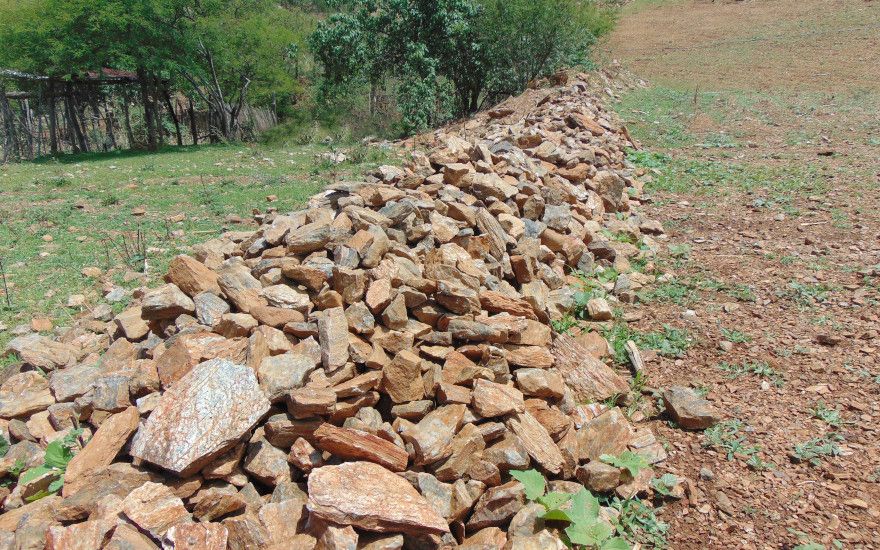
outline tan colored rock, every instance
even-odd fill
[[[383,368],[382,388],[389,396],[394,403],[401,403],[420,400],[425,396],[421,370],[421,360],[418,355],[410,351],[404,350],[398,353],[390,363]]]
[[[528,412],[518,413],[507,420],[506,424],[509,430],[519,438],[531,458],[541,465],[546,471],[556,474],[561,472],[564,461],[562,454],[545,428]]]
[[[291,480],[291,474],[286,452],[279,448],[274,446],[265,439],[258,439],[249,443],[247,453],[242,462],[242,468],[254,479],[267,486],[274,487],[280,484]]]
[[[270,405],[259,386],[254,372],[246,367],[224,360],[211,360],[197,366],[174,384],[164,393],[145,424],[138,430],[131,447],[131,455],[184,476],[199,469],[230,448],[244,434],[251,429],[268,410]]]
[[[522,299],[514,299],[499,292],[491,291],[482,291],[479,297],[482,308],[492,313],[499,313],[504,312],[516,316],[536,320],[537,318],[530,304]]]
[[[13,352],[19,356],[24,363],[45,370],[53,370],[71,365],[77,361],[77,351],[73,346],[59,342],[38,334],[29,334],[15,338],[8,343],[4,355]]]
[[[226,263],[218,272],[218,284],[225,295],[242,313],[249,313],[252,307],[268,305],[266,299],[261,296],[262,284],[253,276],[248,268],[242,263]]]
[[[142,317],[142,311],[140,306],[134,306],[123,311],[114,318],[114,322],[118,328],[129,341],[138,341],[145,337],[149,332],[149,327]]]
[[[227,546],[228,531],[222,524],[212,523],[193,523],[174,526],[165,534],[165,543],[175,550],[225,550]]]
[[[518,346],[514,347],[508,347],[506,355],[507,361],[512,365],[520,367],[546,369],[552,367],[554,363],[554,357],[547,348],[536,346]]]
[[[191,314],[195,312],[195,305],[191,298],[184,293],[175,284],[167,284],[151,290],[146,293],[142,301],[142,317],[147,320],[173,319],[182,314]]]
[[[68,465],[64,475],[63,495],[67,496],[75,492],[78,485],[89,480],[84,475],[111,464],[130,437],[137,429],[140,418],[136,407],[130,407],[122,412],[113,415],[104,421],[83,449],[75,455]]]
[[[560,399],[564,395],[565,383],[561,374],[553,370],[549,370],[536,368],[526,368],[515,371],[516,385],[525,395],[555,399]]]
[[[603,401],[616,395],[626,394],[629,390],[629,383],[609,367],[594,357],[588,348],[579,343],[577,339],[561,333],[554,341],[551,350],[555,359],[555,366],[572,390],[579,401]]]
[[[486,380],[479,379],[475,381],[472,399],[472,404],[475,412],[485,418],[489,418],[524,412],[525,408],[522,392],[511,386],[499,384]]]
[[[578,431],[577,436],[581,460],[599,461],[602,454],[618,455],[627,449],[632,437],[632,428],[629,422],[620,410],[616,407],[606,411],[586,424]]]
[[[593,298],[587,302],[587,312],[591,319],[599,321],[605,321],[613,319],[613,311],[605,299],[601,298]]]
[[[363,460],[379,464],[395,472],[400,472],[406,469],[409,457],[406,451],[393,443],[369,433],[360,430],[336,427],[331,424],[324,424],[313,434],[317,441],[317,447],[338,457],[349,460]]]
[[[342,308],[336,307],[324,311],[318,321],[319,334],[322,362],[325,369],[331,370],[343,366],[349,360],[348,341],[348,323]]]
[[[123,501],[121,509],[127,519],[155,538],[160,539],[168,530],[177,525],[191,523],[192,519],[180,498],[175,496],[167,486],[158,483],[148,482],[128,494]]]
[[[430,412],[417,424],[403,433],[402,437],[407,441],[412,444],[415,451],[415,465],[421,465],[430,464],[449,457],[452,452],[452,441],[464,417],[466,406],[459,404],[441,407]]]
[[[179,255],[171,260],[165,279],[168,283],[172,283],[189,296],[194,298],[198,294],[204,292],[220,295],[221,291],[217,282],[218,276],[214,271],[192,257],[185,255]]]
[[[105,521],[89,521],[67,526],[52,526],[48,529],[45,546],[45,550],[91,550],[102,547],[105,540],[110,539],[110,534],[114,526],[114,522],[103,520]]]
[[[700,430],[708,428],[719,421],[719,415],[707,400],[701,397],[692,390],[681,386],[673,386],[663,392],[663,399],[666,410],[679,425],[685,429]]]
[[[310,474],[308,482],[309,495],[308,510],[322,519],[341,525],[350,525],[364,530],[382,532],[401,532],[414,535],[439,534],[450,531],[447,523],[407,481],[379,465],[368,462],[352,462],[334,466],[326,466],[315,470]]]

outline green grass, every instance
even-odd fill
[[[156,281],[165,271],[170,258],[227,230],[246,229],[226,221],[227,215],[249,218],[254,209],[276,208],[282,212],[294,209],[332,180],[345,178],[381,163],[389,155],[377,148],[357,157],[358,162],[347,162],[334,166],[316,156],[331,150],[325,145],[308,145],[286,149],[236,144],[213,146],[167,148],[157,153],[125,152],[68,156],[0,167],[0,252],[7,275],[13,307],[7,308],[0,295],[0,321],[10,327],[29,322],[32,315],[48,315],[59,326],[70,322],[76,311],[65,307],[69,294],[86,294],[92,306],[100,300],[100,282],[82,277],[82,268],[92,266],[107,270],[143,269],[142,261],[127,262],[122,247],[123,236],[131,246],[138,231],[142,231],[149,281]],[[182,222],[170,223],[165,220],[176,213],[186,215]],[[0,334],[0,350],[10,338],[8,331]],[[132,216],[133,208],[145,207],[144,216]],[[278,196],[275,202],[266,202],[269,195]]]

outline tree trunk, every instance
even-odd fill
[[[183,141],[179,118],[172,104],[171,98],[167,88],[163,88],[163,93],[166,104],[175,127],[176,137],[178,147],[179,146],[183,146]]]
[[[0,116],[2,116],[4,131],[4,145],[3,150],[2,163],[6,163],[14,152],[16,157],[20,156],[18,152],[18,143],[15,135],[14,116],[10,105],[6,96],[5,86],[0,81]]]
[[[128,94],[124,93],[122,99],[122,105],[124,120],[124,125],[126,133],[126,137],[128,141],[128,149],[134,148],[135,142],[131,125],[130,117],[129,102]]]
[[[192,99],[189,99],[188,113],[189,117],[191,136],[192,134],[193,145],[198,145],[198,129],[195,112],[194,105]]]
[[[154,110],[149,91],[149,78],[145,69],[139,66],[137,73],[140,85],[140,90],[144,111],[144,118],[147,134],[147,147],[150,151],[154,151],[158,148],[156,132]]]
[[[64,97],[64,107],[67,131],[68,135],[68,141],[70,142],[73,153],[77,153],[81,152],[80,145],[77,135],[77,130],[78,126],[75,122],[75,114],[72,107],[72,102],[69,94]],[[66,89],[69,93],[69,84]]]
[[[111,149],[117,149],[118,147],[115,136],[115,128],[114,130],[115,123],[112,110],[110,108],[106,96],[102,94],[102,100],[104,111],[104,115],[106,127],[110,143]]]
[[[50,144],[50,151],[53,156],[58,154],[57,127],[57,113],[55,93],[55,84],[54,80],[49,80],[49,122]]]

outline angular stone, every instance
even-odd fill
[[[143,319],[150,320],[173,319],[182,314],[191,314],[195,312],[195,305],[191,298],[184,293],[175,284],[167,284],[148,291],[144,296],[141,307]]]
[[[364,299],[367,287],[368,280],[365,271],[361,269],[351,269],[339,266],[335,266],[333,270],[333,289],[341,295],[345,304],[353,304]]]
[[[192,519],[179,497],[175,496],[167,486],[152,482],[148,482],[127,495],[122,503],[121,510],[127,519],[155,538],[160,539],[168,530],[176,525],[192,522]]]
[[[321,249],[333,242],[339,241],[346,237],[348,233],[345,229],[328,225],[320,225],[316,222],[291,231],[287,234],[286,241],[289,252],[295,254],[313,252]]]
[[[12,418],[29,416],[34,413],[45,410],[50,406],[54,404],[55,400],[49,388],[47,387],[36,389],[29,389],[20,393],[6,392],[0,392],[0,418]]]
[[[510,364],[520,367],[546,369],[552,367],[554,363],[554,357],[547,348],[536,346],[512,346],[507,349],[505,357]]]
[[[308,507],[310,512],[323,519],[341,525],[350,525],[364,530],[382,532],[401,532],[413,535],[438,534],[449,532],[448,524],[407,481],[379,465],[368,462],[352,462],[334,466],[327,466],[313,470],[308,479],[309,498]]]
[[[288,396],[288,409],[295,419],[300,419],[331,414],[334,410],[337,399],[337,393],[330,388],[316,388],[306,387],[291,391]]]
[[[70,345],[59,342],[38,334],[28,334],[16,338],[8,343],[5,354],[13,352],[26,364],[45,370],[51,370],[72,365],[77,359],[76,349]]]
[[[403,433],[402,438],[413,445],[415,453],[415,465],[427,465],[449,457],[452,451],[452,441],[462,422],[466,409],[465,405],[458,404],[441,407],[430,412],[417,424]]]
[[[187,255],[179,255],[171,260],[165,280],[175,285],[186,294],[193,298],[204,291],[218,296],[221,291],[217,282],[218,274],[197,260]]]
[[[632,438],[632,428],[629,422],[620,410],[616,407],[606,411],[586,424],[577,432],[580,460],[599,461],[602,454],[617,455],[626,450]]]
[[[166,391],[145,424],[139,429],[132,444],[131,455],[169,470],[184,477],[197,470],[228,449],[250,430],[269,409],[270,404],[259,387],[256,376],[252,370],[225,360],[214,359],[198,365]]]
[[[228,530],[227,541],[227,550],[249,550],[266,548],[270,539],[270,535],[263,526],[258,518],[254,513],[246,512],[247,513],[227,518],[222,521],[222,525]]]
[[[300,523],[305,514],[306,495],[296,497],[278,502],[270,502],[260,507],[259,518],[269,537],[272,544],[284,546],[289,544],[291,548],[298,548],[293,542],[297,534]]]
[[[620,482],[620,469],[616,467],[606,464],[600,461],[590,461],[577,469],[576,475],[578,480],[593,492],[606,493],[614,490]]]
[[[556,399],[562,398],[565,390],[565,384],[562,375],[555,371],[536,368],[529,368],[525,369],[520,369],[515,372],[516,382],[517,387],[526,395],[540,397]]]
[[[473,408],[481,417],[488,418],[503,416],[514,413],[520,413],[525,411],[525,407],[522,392],[511,386],[499,384],[486,380],[479,379],[475,381],[472,399]]]
[[[554,356],[556,369],[561,372],[565,381],[574,393],[577,401],[603,401],[617,395],[626,394],[629,390],[629,385],[626,380],[609,367],[594,357],[588,348],[582,345],[577,339],[565,334],[559,334],[554,341],[551,350]]]
[[[159,550],[159,547],[146,535],[140,532],[137,528],[130,524],[126,523],[121,523],[116,526],[109,542],[103,548],[103,550]]]
[[[381,315],[381,319],[384,325],[392,329],[402,329],[407,325],[408,317],[407,309],[405,301],[405,296],[401,293],[398,294],[383,311]]]
[[[479,499],[467,524],[468,531],[475,531],[489,527],[505,525],[525,504],[525,493],[522,484],[517,481],[512,481],[503,485],[488,489]]]
[[[308,294],[302,293],[287,285],[283,284],[279,284],[266,287],[262,289],[262,296],[267,299],[270,306],[286,309],[293,309],[305,313],[310,309],[311,303]]]
[[[197,493],[189,498],[188,504],[193,508],[193,515],[201,522],[209,522],[242,510],[246,507],[247,502],[234,486],[220,482],[214,482],[199,489]]]
[[[255,479],[267,486],[274,487],[283,482],[292,480],[286,452],[272,445],[264,439],[259,439],[249,444],[247,454],[242,463],[243,469]]]
[[[68,465],[64,475],[63,495],[67,496],[75,492],[80,483],[88,482],[86,474],[110,465],[133,433],[137,429],[140,418],[136,407],[131,407],[121,412],[113,415],[103,422],[84,448],[74,456]]]
[[[348,341],[348,325],[343,308],[335,307],[324,311],[318,320],[318,324],[322,363],[325,369],[331,370],[341,367],[349,360]]]
[[[452,440],[450,457],[434,470],[438,479],[451,482],[464,477],[479,457],[479,453],[485,449],[485,441],[478,427],[473,424],[465,424]]]
[[[112,319],[117,327],[128,340],[137,341],[146,336],[149,332],[149,325],[141,318],[141,308],[138,306],[126,309]]]
[[[482,308],[491,313],[499,313],[504,312],[514,316],[536,320],[537,318],[530,304],[524,300],[511,298],[499,292],[491,291],[482,291],[479,297]]]
[[[518,436],[531,458],[541,465],[546,471],[556,474],[561,473],[564,459],[559,449],[545,428],[528,412],[516,414],[507,420],[506,424],[509,430]]]
[[[262,284],[252,275],[250,270],[242,263],[233,263],[231,259],[218,271],[218,283],[225,296],[243,313],[249,313],[252,307],[268,305],[266,299],[261,296]]]
[[[665,390],[662,395],[665,408],[676,422],[683,428],[694,430],[702,430],[710,427],[719,421],[719,416],[712,405],[690,388],[679,386],[674,386]]]
[[[304,386],[310,373],[317,368],[312,359],[305,355],[289,353],[266,357],[261,361],[257,371],[260,386],[270,401],[275,402],[281,401],[288,395],[290,391]]]
[[[394,403],[401,403],[420,400],[425,396],[425,390],[421,370],[421,360],[417,354],[407,350],[403,350],[398,353],[390,363],[383,368],[382,388],[389,396]]]
[[[321,451],[316,450],[308,441],[303,438],[298,438],[293,444],[288,455],[288,461],[304,473],[307,474],[315,468],[323,466],[324,462]]]
[[[437,302],[452,312],[461,315],[480,313],[481,307],[479,296],[476,291],[465,287],[444,281],[439,281],[437,291],[435,295]]]
[[[105,521],[88,521],[83,523],[66,526],[52,526],[48,528],[45,550],[91,550],[103,547],[103,543],[110,538],[110,533],[114,526],[114,522]]]
[[[613,319],[613,312],[607,301],[603,298],[593,298],[587,302],[587,312],[591,319],[598,321],[605,321]]]
[[[408,462],[408,454],[405,450],[391,442],[364,431],[346,428],[339,428],[330,424],[324,424],[314,433],[318,448],[346,460],[363,460],[379,464],[395,472],[400,472],[406,469]]]
[[[226,550],[227,546],[228,530],[222,524],[212,523],[194,523],[174,526],[166,533],[164,540],[166,547],[176,550]]]

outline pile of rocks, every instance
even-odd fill
[[[663,229],[633,211],[640,188],[623,163],[628,136],[577,81],[531,93],[523,113],[502,104],[457,132],[439,131],[428,154],[414,152],[403,168],[383,166],[368,181],[332,184],[302,211],[261,215],[259,230],[228,233],[172,260],[164,286],[144,291],[138,303],[106,323],[87,318],[56,341],[36,334],[19,337],[9,346],[22,360],[0,385],[0,426],[12,444],[0,463],[3,476],[48,463],[45,446],[82,426],[84,446],[66,467],[61,494],[52,494],[62,470],[49,468],[4,489],[0,547],[93,548],[347,548],[545,548],[559,544],[508,471],[539,468],[557,490],[576,490],[583,484],[594,491],[630,496],[648,488],[649,468],[634,478],[598,459],[631,449],[655,464],[666,456],[648,429],[634,427],[613,401],[629,392],[629,381],[596,357],[597,334],[555,335],[550,326],[574,307],[571,272],[611,268],[627,274],[630,260],[645,253],[631,244]],[[618,298],[627,300],[646,277],[634,272],[611,289]],[[609,305],[600,298],[587,309],[597,319],[610,319]]]

